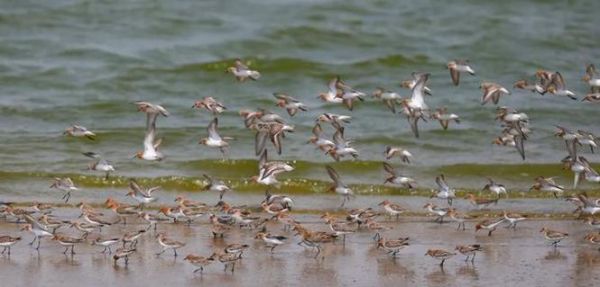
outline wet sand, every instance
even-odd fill
[[[215,286],[220,283],[229,286],[478,286],[592,286],[600,280],[600,253],[597,248],[583,241],[585,234],[591,231],[588,225],[570,220],[531,220],[520,223],[516,231],[500,228],[489,238],[486,232],[475,233],[472,223],[467,223],[467,231],[457,231],[454,223],[437,224],[429,217],[401,217],[399,221],[387,221],[386,224],[394,228],[382,234],[388,238],[410,236],[410,245],[401,251],[395,259],[378,249],[369,232],[365,230],[348,236],[345,246],[341,241],[324,245],[323,260],[314,260],[315,252],[297,245],[299,239],[289,232],[283,232],[280,224],[268,223],[268,231],[290,237],[289,242],[279,247],[271,254],[261,241],[253,239],[256,230],[237,229],[222,239],[213,239],[205,216],[191,225],[166,223],[159,225],[158,230],[165,231],[175,239],[184,241],[188,244],[180,250],[176,259],[169,250],[159,257],[154,254],[161,249],[150,230],[138,243],[138,252],[131,256],[128,267],[122,261],[115,265],[109,255],[99,254],[102,248],[85,244],[76,245],[76,255],[63,255],[63,246],[44,238],[39,253],[26,244],[33,238],[31,234],[18,232],[19,225],[12,223],[0,223],[1,233],[22,234],[23,240],[13,247],[11,256],[0,256],[0,276],[4,286],[129,286],[158,286],[166,283],[172,286],[197,285]],[[224,272],[222,263],[216,262],[206,268],[203,276],[193,274],[194,267],[182,260],[186,254],[195,253],[206,256],[229,243],[245,243],[251,245],[235,268],[235,273]],[[481,244],[484,251],[478,254],[474,264],[464,262],[464,256],[458,255],[448,260],[443,270],[438,266],[439,261],[423,255],[430,248],[442,248],[452,250],[458,244]],[[571,235],[555,249],[545,243],[539,229],[544,226],[567,232]],[[102,230],[103,237],[117,237],[128,231],[145,228],[144,224],[135,221],[127,225],[111,226]],[[314,215],[298,215],[297,218],[311,228],[322,230],[329,229]],[[72,217],[78,214],[75,209],[63,209],[55,212],[58,216]],[[76,234],[76,230],[65,228],[61,232]]]

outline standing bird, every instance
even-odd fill
[[[548,178],[546,178],[542,176],[539,176],[535,178],[535,183],[531,186],[529,190],[535,190],[548,192],[552,192],[556,199],[557,198],[558,198],[557,194],[562,194],[564,191],[564,187],[559,185],[555,183],[552,177]]]
[[[229,73],[233,74],[238,82],[244,82],[248,79],[254,80],[254,81],[258,80],[261,76],[261,75],[258,71],[254,70],[250,70],[248,66],[243,63],[241,59],[236,59],[233,66],[227,68],[226,72]]]
[[[21,237],[14,237],[6,235],[2,235],[1,237],[0,235],[0,247],[3,247],[3,252],[2,250],[1,254],[4,254],[6,251],[9,257],[11,253],[11,246],[15,244],[21,240]]]
[[[169,112],[161,106],[157,105],[147,102],[140,101],[135,103],[137,106],[138,110],[147,114],[146,125],[146,131],[143,143],[144,149],[143,151],[138,151],[133,158],[137,158],[150,161],[161,161],[165,156],[158,150],[161,143],[162,143],[162,139],[155,140],[156,136],[156,122],[159,115],[161,115],[165,117],[169,117]]]
[[[471,258],[471,262],[473,263],[477,251],[481,251],[482,250],[480,245],[478,244],[473,244],[471,245],[460,245],[456,246],[455,250],[459,251],[462,254],[467,256],[465,260],[466,263],[469,259],[470,256]]]
[[[549,242],[556,248],[559,242],[568,237],[569,235],[568,233],[552,230],[545,227],[543,227],[540,231],[540,233],[543,233],[545,240]]]
[[[174,257],[178,257],[177,250],[177,249],[182,247],[186,245],[185,243],[168,238],[165,232],[161,232],[157,234],[156,238],[158,242],[162,247],[162,250],[155,255],[159,256],[167,250],[172,249],[174,253]]]
[[[99,154],[92,152],[86,152],[82,154],[84,155],[95,160],[88,165],[88,170],[91,170],[105,172],[105,180],[109,180],[109,175],[111,171],[115,171],[115,169],[113,165],[109,163],[106,159],[102,158]]]
[[[331,166],[327,165],[326,168],[328,174],[334,183],[335,184],[331,185],[328,191],[334,191],[334,192],[343,196],[343,201],[340,207],[344,207],[345,203],[350,199],[350,197],[354,195],[352,190],[346,185],[342,182],[341,181],[339,175]]]
[[[468,65],[468,60],[462,60],[454,59],[456,60],[449,61],[447,64],[447,68],[450,72],[450,74],[452,81],[455,86],[458,86],[460,78],[460,73],[462,72],[466,72],[470,74],[471,75],[475,75],[475,71]]]
[[[476,224],[475,228],[476,232],[480,230],[480,229],[484,229],[488,230],[488,236],[492,236],[493,231],[495,231],[498,225],[505,221],[505,217],[500,217],[502,218],[493,219],[489,219],[481,221],[477,224]]]
[[[133,254],[136,250],[135,248],[127,248],[123,247],[117,249],[114,256],[113,255],[114,264],[117,264],[117,261],[122,258],[124,258],[125,264],[126,265],[128,265],[129,257],[129,255]]]
[[[427,255],[433,258],[437,259],[441,259],[440,267],[443,268],[444,262],[449,258],[450,258],[457,254],[455,253],[441,249],[429,249],[425,255]]]
[[[200,268],[194,270],[193,273],[200,271],[201,276],[202,275],[204,267],[205,267],[209,265],[214,262],[214,258],[212,257],[206,257],[200,256],[193,254],[188,254],[184,259],[184,261],[188,261],[193,265]]]
[[[271,247],[271,253],[273,253],[274,249],[278,246],[284,244],[288,237],[276,235],[271,235],[270,233],[260,232],[256,234],[255,238],[263,240],[267,245]]]
[[[234,139],[230,137],[221,137],[217,131],[218,127],[218,119],[215,117],[207,127],[208,137],[200,140],[199,144],[205,145],[209,147],[219,148],[222,154],[224,161],[225,157],[225,154],[229,146],[228,140]]]
[[[501,193],[503,193],[507,198],[508,196],[507,191],[504,185],[496,183],[493,179],[488,177],[488,183],[483,187],[482,191],[489,191],[494,193],[498,196],[496,197],[499,198]]]
[[[76,187],[73,182],[70,178],[66,177],[67,178],[55,178],[54,182],[50,185],[50,188],[55,188],[65,192],[65,193],[62,198],[66,201],[64,202],[67,203],[71,196],[71,191],[75,191],[80,189]]]

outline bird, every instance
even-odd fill
[[[268,151],[264,150],[259,159],[259,175],[251,178],[255,182],[269,186],[278,184],[277,175],[284,172],[290,172],[294,170],[294,167],[284,162],[276,161],[268,161],[267,156],[267,152]]]
[[[568,97],[573,100],[577,100],[576,94],[571,91],[566,89],[566,85],[564,80],[562,76],[559,72],[555,72],[552,76],[550,83],[547,87],[547,91],[551,93],[552,94],[559,96],[564,96]]]
[[[499,199],[500,195],[500,194],[504,194],[507,198],[508,196],[507,191],[505,186],[503,184],[499,184],[495,182],[492,178],[489,177],[487,178],[488,182],[482,189],[482,191],[488,191],[492,192],[496,194]]]
[[[346,185],[340,180],[340,177],[336,170],[332,167],[328,165],[327,164],[326,169],[328,174],[331,179],[332,179],[333,183],[334,184],[329,187],[328,191],[332,191],[343,196],[343,200],[341,206],[339,207],[343,208],[345,204],[354,194],[351,188],[350,188]]]
[[[193,254],[188,254],[184,259],[184,261],[187,261],[198,268],[193,271],[193,273],[200,271],[200,274],[202,274],[205,267],[213,263],[215,258],[211,257],[205,257]]]
[[[115,171],[115,169],[113,165],[109,163],[106,159],[102,158],[101,155],[93,152],[86,152],[82,154],[84,155],[95,160],[88,165],[88,170],[100,171],[105,172],[105,180],[109,179],[110,172]]]
[[[397,184],[401,185],[401,186],[409,189],[413,189],[415,186],[416,182],[413,178],[397,173],[397,171],[389,164],[384,162],[383,164],[385,172],[386,172],[390,175],[385,178],[384,184],[388,183]]]
[[[448,185],[443,174],[438,175],[435,180],[438,187],[438,188],[437,192],[433,195],[432,194],[431,198],[436,197],[440,199],[446,199],[449,205],[451,206],[454,198],[456,197],[455,192],[455,190]]]
[[[71,255],[75,255],[74,248],[75,244],[83,242],[84,239],[80,238],[76,238],[59,234],[55,234],[52,238],[53,241],[57,241],[60,245],[65,246],[65,250],[64,250],[63,254],[66,254],[69,249],[71,250]]]
[[[348,154],[354,159],[358,158],[359,154],[355,148],[351,146],[351,141],[346,140],[344,137],[344,132],[345,128],[340,126],[339,126],[333,136],[334,147],[330,148],[326,151],[326,154],[331,156],[335,161],[339,161]]]
[[[475,75],[475,71],[469,66],[468,61],[469,60],[464,60],[454,59],[456,60],[449,61],[447,64],[447,68],[450,72],[450,74],[452,81],[455,86],[458,86],[460,78],[460,73],[462,72],[466,72],[470,74],[471,75]]]
[[[225,155],[227,150],[229,146],[228,140],[232,140],[232,137],[221,137],[217,131],[218,127],[218,119],[216,116],[210,123],[207,128],[208,137],[202,139],[198,142],[209,147],[219,148],[223,156],[223,159],[225,159]]]
[[[162,250],[155,255],[159,256],[167,250],[172,249],[174,253],[174,257],[178,257],[177,250],[177,249],[185,246],[186,244],[183,242],[178,241],[170,239],[165,232],[161,232],[156,235],[157,242],[162,246]]]
[[[270,233],[260,232],[256,234],[255,238],[263,240],[267,245],[271,247],[270,250],[272,254],[274,250],[277,246],[284,244],[287,239],[287,237],[279,235],[271,235]]]
[[[117,264],[117,261],[122,258],[124,258],[125,264],[126,265],[128,265],[129,257],[129,255],[133,254],[136,250],[135,248],[130,248],[120,247],[122,248],[118,248],[113,256],[114,264]]]
[[[277,100],[276,106],[283,108],[285,108],[288,114],[288,115],[293,117],[299,111],[306,111],[308,110],[307,106],[298,100],[284,93],[273,93],[273,95]]]
[[[397,221],[400,214],[406,211],[406,209],[402,207],[398,204],[392,202],[388,200],[381,201],[378,205],[383,207],[386,213],[390,216],[395,216]]]
[[[103,246],[104,248],[101,252],[101,253],[105,253],[107,251],[110,253],[108,254],[112,254],[111,246],[116,244],[120,242],[121,240],[121,238],[113,238],[103,239],[100,237],[98,237],[90,244],[95,245]]]
[[[194,102],[192,108],[202,109],[203,108],[210,112],[212,112],[215,116],[222,113],[223,112],[228,109],[223,105],[223,104],[212,97],[208,96],[209,97],[205,97],[201,100],[198,100]]]
[[[396,113],[396,104],[402,99],[400,95],[399,94],[379,87],[375,89],[375,90],[372,94],[373,97],[381,100],[392,112],[392,113]]]
[[[247,65],[243,63],[241,59],[237,58],[234,62],[234,66],[228,67],[226,71],[228,73],[229,73],[233,74],[238,82],[244,82],[248,79],[254,80],[254,81],[258,80],[261,76],[261,75],[258,71],[249,69]]]
[[[547,178],[542,176],[539,176],[535,178],[535,183],[531,186],[529,190],[535,190],[548,192],[552,192],[556,199],[557,198],[558,198],[557,194],[562,194],[564,191],[564,187],[555,183],[554,179],[551,177]]]
[[[457,254],[455,253],[441,249],[428,249],[428,250],[425,255],[437,259],[441,259],[440,267],[443,268],[443,266],[446,260]]]
[[[544,88],[537,83],[530,84],[527,80],[523,79],[517,81],[513,84],[513,88],[531,91],[532,92],[536,92],[542,94],[545,92]]]
[[[149,188],[143,188],[139,185],[135,179],[130,179],[128,187],[129,187],[129,191],[126,195],[133,198],[140,203],[140,207],[143,207],[144,204],[146,204],[157,201],[159,199],[151,194],[161,189],[160,185]]]
[[[400,86],[403,88],[409,89],[413,89],[419,79],[419,77],[421,73],[412,73],[411,75],[411,79],[409,80],[405,80],[401,81]],[[425,86],[423,90],[426,95],[431,95],[432,93],[430,88]]]
[[[590,89],[591,93],[595,93],[600,92],[600,78],[594,64],[588,64],[586,67],[585,75],[582,77],[582,81],[586,82],[590,87]]]
[[[522,221],[527,219],[527,216],[516,213],[508,213],[505,211],[503,211],[503,216],[505,220],[509,222],[509,225],[506,227],[516,229],[516,226],[518,222]]]
[[[471,258],[471,262],[473,263],[477,252],[482,250],[480,245],[478,244],[473,244],[471,245],[457,245],[455,249],[456,250],[462,254],[467,256],[465,260],[466,263],[469,259],[470,256]]]
[[[80,125],[74,124],[64,130],[63,134],[66,135],[74,137],[85,137],[91,140],[95,140],[96,136],[96,134],[85,127]]]
[[[545,240],[549,242],[556,248],[559,242],[568,237],[570,235],[567,233],[563,232],[549,229],[545,227],[543,227],[540,231],[540,233],[543,233]]]
[[[9,252],[7,254],[9,257],[11,253],[11,247],[18,242],[21,241],[21,236],[15,237],[7,235],[0,235],[0,247],[3,247],[3,252],[2,250],[1,254],[5,254],[5,252]]]
[[[226,192],[231,190],[232,189],[221,180],[217,179],[216,179],[206,174],[203,174],[203,176],[208,182],[208,184],[204,186],[202,190],[205,191],[212,191],[219,192],[219,200],[221,201],[223,197]]]
[[[439,207],[431,203],[428,203],[422,207],[425,208],[431,213],[437,215],[437,218],[433,221],[436,222],[443,223],[443,217],[447,215],[449,213],[450,209],[451,208],[445,208]]]
[[[410,163],[410,160],[413,156],[409,151],[403,148],[399,147],[390,146],[386,146],[384,152],[386,161],[387,160],[389,160],[396,156],[400,158],[404,163]]]
[[[511,93],[507,89],[500,85],[496,83],[490,82],[483,82],[480,84],[480,88],[483,92],[483,93],[481,101],[482,106],[491,101],[495,104],[498,104],[500,98],[502,94],[505,94],[510,95]]]
[[[76,187],[71,179],[67,177],[63,178],[55,178],[53,182],[50,186],[50,188],[55,188],[65,192],[62,198],[66,201],[64,202],[67,203],[71,196],[71,191],[75,191],[80,189]]]
[[[453,113],[449,113],[448,114],[446,106],[442,108],[438,108],[435,112],[430,114],[430,118],[434,120],[438,120],[443,129],[446,130],[448,129],[450,121],[453,121],[458,124],[460,123],[460,117],[457,115]]]
[[[382,248],[392,255],[392,257],[396,257],[397,253],[406,246],[410,245],[409,244],[408,242],[409,238],[408,237],[388,240],[386,238],[382,237],[378,239],[377,244],[377,248]]]
[[[325,152],[335,147],[335,143],[332,141],[323,137],[322,134],[323,134],[323,130],[320,124],[317,122],[313,127],[312,131],[313,135],[309,140],[307,143],[311,143],[315,145],[316,147],[317,148],[324,152]]]
[[[151,161],[161,161],[165,156],[158,150],[162,142],[162,139],[156,139],[156,122],[159,115],[161,115],[165,117],[169,117],[169,112],[164,108],[162,106],[153,104],[148,102],[139,101],[135,103],[138,109],[138,110],[147,114],[146,127],[146,131],[143,143],[144,149],[145,150],[136,152],[133,158],[136,158]]]
[[[505,221],[505,220],[504,216],[500,218],[483,220],[476,224],[475,228],[476,232],[482,229],[484,229],[488,230],[488,236],[492,236],[493,231],[495,231],[497,226]]]

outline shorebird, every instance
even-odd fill
[[[470,245],[460,245],[456,246],[455,250],[456,250],[462,254],[467,256],[465,260],[466,263],[469,259],[469,257],[471,257],[471,261],[473,264],[477,251],[482,251],[481,246],[478,244],[474,244]]]
[[[211,231],[213,235],[213,238],[217,238],[217,236],[224,237],[224,234],[231,230],[231,226],[226,224],[221,223],[216,215],[212,214],[209,217],[211,224]]]
[[[431,203],[428,203],[422,207],[425,208],[431,213],[435,215],[437,215],[437,218],[433,221],[436,222],[443,223],[443,217],[447,215],[450,210],[449,208],[445,208],[439,207]]]
[[[439,120],[440,124],[444,130],[447,130],[449,125],[450,121],[453,121],[458,124],[460,123],[460,119],[459,116],[453,113],[449,113],[448,114],[446,106],[442,108],[438,108],[435,112],[430,114],[430,118],[434,120]]]
[[[412,73],[411,75],[411,79],[409,80],[405,80],[401,81],[400,86],[403,88],[409,89],[413,89],[414,87],[417,83],[421,74],[422,73]],[[430,88],[425,86],[423,90],[426,95],[431,95],[431,90]]]
[[[169,220],[160,217],[156,214],[152,214],[145,212],[140,212],[139,211],[138,216],[148,222],[148,226],[146,227],[146,231],[153,227],[154,231],[156,231],[158,222]]]
[[[503,216],[505,220],[509,222],[509,224],[505,227],[516,229],[516,226],[518,222],[522,221],[527,219],[527,216],[516,213],[508,213],[505,211],[503,211]]]
[[[70,247],[71,251],[71,255],[75,255],[74,248],[75,244],[83,242],[84,239],[80,238],[76,238],[68,236],[57,234],[55,234],[52,238],[52,240],[57,241],[60,245],[65,246],[65,250],[64,250],[63,254],[66,254]]]
[[[321,218],[326,220],[324,221],[329,225],[330,229],[334,232],[335,235],[339,237],[341,235],[343,238],[343,243],[345,246],[345,239],[347,234],[352,234],[356,232],[358,228],[358,224],[354,222],[345,222],[337,221],[336,218],[330,215],[326,212]]]
[[[543,227],[540,231],[544,236],[545,240],[549,242],[556,248],[559,242],[564,239],[568,237],[568,233],[552,230],[545,227]]]
[[[132,206],[125,204],[118,203],[118,202],[110,198],[106,201],[106,206],[114,212],[118,217],[120,222],[121,221],[125,226],[126,224],[126,220],[128,216],[139,215],[137,214],[141,211],[136,206]]]
[[[406,163],[410,163],[410,160],[413,156],[409,151],[405,149],[400,147],[386,146],[384,153],[386,158],[384,159],[389,160],[396,156],[400,158],[401,158],[402,162]]]
[[[480,230],[480,229],[484,229],[488,230],[488,236],[491,236],[494,230],[495,231],[497,227],[497,226],[505,221],[505,220],[506,219],[504,217],[493,219],[488,219],[481,221],[480,222],[476,224],[475,229],[476,232]]]
[[[226,192],[231,190],[231,188],[227,185],[222,180],[216,179],[208,175],[204,174],[203,173],[203,177],[207,180],[208,184],[201,189],[204,191],[210,191],[219,192],[219,200],[221,201],[223,197]]]
[[[232,244],[228,244],[223,250],[225,253],[237,255],[236,256],[241,259],[244,251],[248,249],[250,246],[246,244],[234,243]]]
[[[80,238],[86,239],[89,233],[93,232],[95,230],[96,226],[80,222],[76,221],[72,221],[70,227],[74,228],[79,231],[83,233],[82,234]]]
[[[437,192],[430,197],[431,198],[437,197],[439,199],[446,199],[449,205],[451,206],[454,198],[456,197],[455,195],[455,191],[453,188],[449,187],[447,183],[443,174],[440,174],[440,175],[436,177],[436,184],[438,185],[438,189]]]
[[[419,138],[419,134],[418,123],[419,120],[424,120],[422,121],[427,122],[427,120],[425,116],[424,110],[420,108],[414,108],[410,107],[410,103],[409,100],[405,99],[401,101],[402,108],[403,108],[402,112],[406,117],[408,122],[409,122],[411,129],[416,138]]]
[[[343,196],[343,200],[341,206],[339,206],[343,208],[345,204],[354,194],[352,190],[340,180],[340,177],[338,173],[331,166],[327,165],[326,168],[328,174],[334,183],[329,187],[328,191],[334,191],[334,192]]]
[[[527,90],[532,92],[536,92],[540,94],[543,94],[545,90],[544,89],[540,84],[535,83],[531,84],[526,80],[525,79],[521,79],[521,80],[516,81],[513,86],[513,88]]]
[[[383,207],[388,216],[395,216],[397,221],[399,219],[399,215],[407,210],[399,205],[400,204],[393,203],[388,200],[381,201],[378,205]]]
[[[47,227],[47,228],[52,230],[51,234],[52,233],[56,233],[54,232],[61,227],[62,227],[65,222],[64,221],[52,219],[50,214],[42,214],[38,219],[39,222]]]
[[[351,116],[337,114],[329,113],[324,113],[317,117],[316,121],[317,123],[322,122],[328,122],[332,124],[337,124],[338,126],[342,126],[345,124],[350,124],[350,122],[352,118]]]
[[[497,105],[502,94],[506,94],[508,95],[512,94],[507,89],[500,85],[496,83],[490,82],[483,82],[480,84],[480,88],[483,92],[482,98],[481,100],[481,104],[484,105],[490,101]]]
[[[24,215],[25,219],[28,223],[24,225],[21,229],[22,230],[31,231],[34,235],[34,239],[28,244],[32,246],[34,242],[37,241],[36,251],[37,250],[39,250],[41,238],[46,237],[52,237],[53,235],[48,229],[45,225],[42,224],[32,217],[28,215]]]
[[[267,156],[267,152],[265,149],[259,159],[259,176],[253,176],[251,179],[256,182],[267,186],[276,185],[279,183],[276,177],[279,174],[285,172],[290,172],[294,170],[294,167],[284,162],[274,161],[268,161]]]
[[[488,179],[487,177],[488,183],[483,187],[482,191],[488,191],[492,192],[496,194],[498,199],[500,196],[500,194],[504,194],[507,198],[508,196],[507,191],[505,185],[496,183],[493,179],[488,177]]]
[[[284,93],[273,93],[273,95],[277,100],[276,106],[283,108],[285,108],[287,112],[290,116],[294,116],[299,110],[302,111],[307,111],[308,109],[305,105],[298,100]]]
[[[590,243],[596,245],[600,245],[600,233],[596,233],[598,232],[594,233],[590,233],[585,236],[584,239]],[[600,251],[600,247],[598,250]]]
[[[293,229],[299,235],[302,237],[302,241],[297,244],[299,245],[317,249],[317,252],[314,257],[316,260],[321,252],[321,244],[334,242],[337,237],[334,233],[323,232],[319,231],[311,231],[299,224],[296,224]]]
[[[580,202],[580,206],[577,208],[580,210],[582,215],[584,214],[588,214],[593,216],[596,213],[600,211],[600,203],[598,200],[594,201],[595,200],[590,200],[585,193],[581,193],[577,195],[577,197]]]
[[[413,78],[415,79],[415,83],[412,89],[411,98],[404,101],[410,110],[426,111],[429,109],[424,100],[424,95],[426,94],[425,90],[425,86],[430,74],[428,73],[412,73]]]
[[[224,111],[228,109],[220,102],[216,100],[212,97],[205,97],[201,100],[198,100],[193,103],[195,104],[191,107],[194,108],[201,109],[203,108],[210,112],[212,112],[215,116],[222,113]]]
[[[552,177],[548,178],[546,178],[542,176],[539,176],[535,178],[535,183],[531,186],[529,190],[536,190],[540,191],[551,192],[554,194],[555,198],[558,198],[557,194],[562,194],[564,191],[564,187],[559,185],[555,183],[553,178]]]
[[[429,249],[426,253],[425,255],[427,255],[433,258],[437,259],[441,259],[440,267],[443,268],[444,263],[448,258],[452,257],[457,254],[455,253],[441,249]]]
[[[159,256],[167,250],[172,249],[174,253],[174,257],[177,257],[177,249],[182,247],[186,245],[185,243],[168,238],[165,232],[161,232],[156,235],[157,242],[162,246],[162,250],[155,255]]]
[[[261,76],[261,75],[258,71],[254,70],[250,70],[247,65],[243,63],[241,59],[235,59],[234,64],[234,66],[228,67],[226,71],[228,73],[229,73],[233,74],[238,82],[244,82],[248,79],[254,80],[254,81],[258,80]]]
[[[198,268],[193,271],[193,273],[200,271],[200,274],[202,274],[205,267],[213,263],[215,258],[211,257],[206,257],[200,256],[193,254],[188,254],[184,259],[184,261],[188,261],[191,264]]]
[[[65,193],[62,198],[66,201],[64,202],[67,203],[71,196],[71,192],[80,189],[75,186],[73,182],[70,178],[66,177],[67,178],[55,178],[53,182],[50,186],[50,188],[55,188],[65,192]]]
[[[138,184],[136,180],[130,179],[128,187],[130,191],[125,195],[131,197],[140,203],[141,208],[146,204],[157,201],[159,199],[151,194],[157,191],[162,187],[156,186],[149,188],[143,188]]]
[[[598,73],[595,68],[594,64],[588,64],[586,67],[585,75],[583,76],[582,81],[586,82],[590,87],[591,93],[600,92],[600,78]]]
[[[286,131],[290,133],[294,132],[294,126],[276,122],[270,122],[268,123],[262,122],[252,125],[256,128],[255,143],[255,149],[256,155],[260,155],[262,152],[266,150],[266,145],[267,139],[270,139],[278,154],[281,155],[283,147],[282,140],[285,136]]]
[[[586,102],[585,101],[592,103],[600,103],[600,92],[596,92],[594,93],[590,93],[586,94],[586,95],[582,100],[582,102]]]
[[[551,83],[553,78],[554,72],[548,71],[549,70],[538,69],[535,74],[535,75],[539,82],[537,83],[541,88],[542,92],[539,93],[543,96],[547,91],[547,89]]]
[[[198,142],[209,147],[217,148],[221,151],[224,161],[226,152],[229,147],[227,140],[232,140],[232,137],[221,137],[217,131],[218,127],[218,118],[215,117],[207,127],[208,137],[202,139]]]
[[[255,238],[263,240],[267,245],[268,246],[270,246],[271,253],[273,253],[274,249],[278,246],[284,244],[287,239],[287,237],[278,235],[271,235],[270,233],[260,232],[256,234]]]
[[[402,99],[400,95],[397,93],[381,88],[377,88],[372,94],[373,97],[381,100],[392,112],[392,113],[396,113],[396,104]]]
[[[21,240],[21,237],[14,237],[7,235],[4,235],[0,236],[0,247],[3,247],[3,251],[1,252],[2,256],[5,252],[9,252],[7,254],[9,257],[11,253],[11,246],[15,244]]]
[[[462,213],[460,213],[455,209],[457,208],[449,208],[447,213],[451,219],[458,223],[457,229],[455,230],[458,230],[462,227],[463,232],[465,229],[465,222],[466,220],[472,218],[467,215]]]
[[[102,158],[101,155],[93,152],[86,152],[82,154],[88,157],[95,159],[95,160],[88,165],[88,170],[91,170],[105,172],[105,180],[109,180],[109,175],[111,171],[115,171],[115,169],[113,165],[109,163],[106,159]]]
[[[566,89],[565,81],[564,80],[562,76],[559,72],[555,72],[552,77],[550,83],[547,88],[547,91],[555,95],[560,96],[564,96],[568,97],[573,100],[576,100],[575,94],[571,91]]]
[[[116,244],[120,242],[121,240],[121,238],[116,238],[102,239],[100,236],[90,243],[93,245],[103,246],[104,248],[101,252],[101,253],[105,253],[108,249],[109,254],[112,254],[111,246]]]
[[[481,209],[486,208],[493,204],[497,206],[498,198],[494,199],[481,198],[477,198],[474,194],[468,193],[466,199],[468,199],[470,203],[479,209]]]
[[[205,203],[198,201],[188,199],[181,195],[177,195],[174,201],[181,207],[184,208],[193,208],[195,209],[200,208],[205,208],[209,206]],[[208,177],[206,174],[204,178]],[[210,188],[206,189],[210,191]],[[203,190],[206,188],[204,186]]]
[[[137,246],[138,239],[147,231],[145,230],[140,230],[136,231],[131,231],[126,233],[122,236],[121,240],[123,243],[123,248],[125,248],[126,244],[129,243],[129,247],[131,250],[131,248],[135,249]]]
[[[238,260],[240,260],[240,258],[237,254],[233,253],[214,252],[210,257],[210,258],[219,260],[224,266],[224,271],[225,273],[230,266],[231,266],[231,273],[233,274],[235,269],[235,265]]]
[[[321,126],[317,121],[312,130],[313,136],[308,140],[307,144],[313,143],[311,144],[313,144],[319,149],[324,152],[335,147],[335,143],[332,141],[323,137],[322,138],[323,130]]]
[[[393,255],[391,256],[395,258],[397,254],[400,250],[409,245],[408,241],[409,239],[408,237],[388,240],[386,238],[382,237],[378,239],[377,244],[377,248],[383,248],[387,253]]]
[[[129,257],[129,255],[133,254],[136,250],[135,248],[127,248],[123,247],[117,249],[114,256],[113,255],[114,264],[117,264],[117,261],[122,258],[124,258],[125,262],[125,265],[128,265]]]
[[[96,136],[96,134],[88,130],[86,127],[75,124],[71,126],[67,128],[66,128],[63,134],[66,135],[74,137],[85,137],[91,140],[95,140]]]
[[[475,75],[475,71],[469,66],[468,61],[469,60],[462,60],[454,59],[456,60],[449,61],[447,64],[447,68],[450,72],[450,74],[452,81],[455,86],[458,86],[460,78],[460,73],[462,72],[466,72],[470,74],[471,75]]]
[[[143,143],[144,147],[144,151],[138,151],[133,158],[137,158],[152,161],[158,161],[163,160],[164,156],[158,149],[161,143],[162,143],[162,139],[155,140],[156,136],[156,122],[159,115],[161,115],[165,117],[169,117],[169,112],[161,106],[157,105],[147,102],[140,102],[142,101],[134,103],[137,105],[138,110],[147,114],[146,127],[146,131]]]
[[[336,88],[342,91],[336,95],[341,98],[344,105],[351,111],[353,110],[355,100],[363,101],[366,94],[357,90],[346,84],[338,78],[336,82]]]
[[[347,155],[351,155],[354,159],[358,158],[359,154],[357,150],[351,146],[351,141],[346,140],[344,137],[344,132],[345,128],[340,126],[339,126],[333,136],[333,143],[336,145],[332,148],[329,148],[326,152],[326,154],[331,156],[334,160],[338,161]]]

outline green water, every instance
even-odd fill
[[[309,111],[288,119],[297,130],[284,140],[284,154],[279,159],[294,163],[297,170],[283,177],[290,192],[320,192],[329,182],[323,167],[332,161],[306,143],[316,116],[324,112],[351,114],[354,119],[345,131],[360,153],[359,162],[333,163],[346,182],[360,186],[362,191],[405,192],[381,187],[384,176],[381,165],[385,145],[401,145],[415,154],[412,165],[395,164],[400,171],[416,178],[423,192],[434,186],[434,177],[442,171],[457,188],[478,189],[485,184],[485,176],[492,176],[517,190],[526,190],[536,175],[559,176],[559,183],[570,186],[571,176],[557,162],[566,155],[563,143],[551,135],[555,124],[597,132],[597,106],[519,91],[501,99],[501,104],[520,108],[530,116],[533,133],[526,145],[527,160],[523,163],[514,149],[490,145],[501,129],[494,120],[494,106],[480,106],[479,82],[490,79],[510,88],[515,80],[533,75],[537,68],[560,70],[570,88],[581,97],[588,89],[581,80],[585,64],[599,60],[597,1],[501,1],[485,2],[464,0],[449,4],[431,1],[193,1],[1,1],[0,7],[0,191],[32,192],[26,184],[31,177],[42,181],[67,174],[84,187],[124,186],[128,177],[137,177],[175,189],[193,191],[201,187],[201,173],[225,178],[242,191],[262,189],[245,183],[256,172],[252,132],[245,129],[237,113],[238,109],[262,107],[285,114],[274,106],[272,92],[284,91],[307,103]],[[326,90],[326,82],[336,74],[358,89],[370,92],[380,85],[407,97],[410,91],[400,89],[399,82],[410,77],[412,71],[429,71],[433,96],[426,99],[430,107],[445,106],[462,117],[462,122],[443,132],[437,122],[422,123],[421,139],[414,138],[406,121],[371,99],[358,104],[354,112],[318,101],[315,96]],[[158,164],[130,160],[131,155],[141,148],[145,120],[131,102],[145,100],[163,104],[173,115],[158,121],[158,132],[164,139],[162,148],[167,158]],[[221,134],[236,137],[226,162],[220,162],[220,153],[197,144],[212,116],[189,108],[194,100],[211,95],[224,102],[229,110],[220,116]],[[102,181],[100,175],[84,171],[89,160],[80,154],[87,151],[101,152],[118,167],[113,184]],[[264,75],[259,81],[240,84],[223,71],[239,56]],[[452,86],[444,63],[453,58],[468,58],[478,76],[463,76],[459,87]],[[62,137],[62,130],[73,123],[79,123],[98,133],[97,141]],[[597,161],[598,155],[585,154],[592,161]],[[583,189],[596,189],[594,185],[584,184]]]

